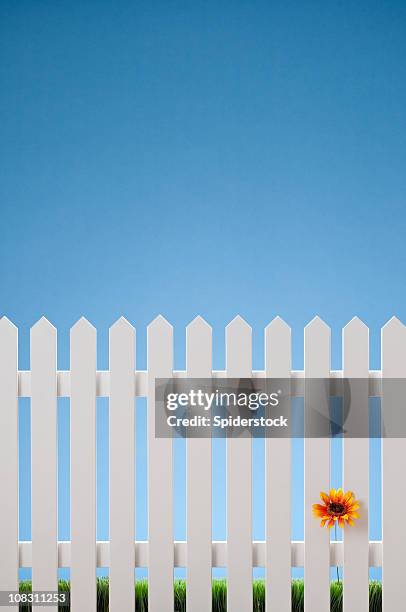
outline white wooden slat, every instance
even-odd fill
[[[228,573],[227,606],[228,612],[250,612],[253,606],[252,589],[252,507],[252,439],[248,437],[227,438],[227,569]],[[241,378],[251,377],[252,367],[252,332],[250,326],[238,315],[226,328],[226,368],[228,377]]]
[[[282,612],[291,612],[291,451],[291,441],[287,438],[267,438],[265,442],[265,475],[266,497],[266,603],[267,609]],[[276,317],[265,329],[265,369],[267,378],[277,378],[284,379],[281,398],[290,392],[289,380],[291,369],[291,331],[289,327],[280,317]],[[289,399],[284,402],[290,403]]]
[[[210,438],[192,438],[187,440],[187,588],[186,593],[188,610],[199,610],[199,612],[211,612],[212,606],[212,542],[212,447]],[[212,329],[201,317],[197,317],[187,326],[186,335],[186,358],[187,376],[194,378],[210,378],[212,365]]]
[[[18,329],[5,317],[1,317],[0,322],[0,484],[2,495],[0,507],[0,590],[7,591],[13,591],[18,590],[18,569],[19,565],[18,546],[18,375]],[[5,606],[4,612],[14,612],[15,607]]]
[[[344,454],[343,465],[345,490],[352,490],[360,502],[360,518],[356,523],[356,527],[352,528],[348,526],[344,529],[344,581],[343,604],[344,612],[369,612],[369,536],[368,527],[369,491],[369,438],[344,438]],[[356,431],[357,424],[362,420],[367,428],[369,420],[368,387],[369,355],[369,329],[359,318],[355,317],[343,328],[343,372],[345,378],[356,379],[349,390],[351,398],[350,411],[346,419],[344,426],[350,433]]]
[[[172,376],[173,364],[173,328],[162,316],[158,316],[148,327],[147,333],[148,389],[148,488],[149,492],[148,501],[149,533],[148,604],[150,612],[173,612],[174,604],[173,576],[174,572],[173,517],[173,472],[172,439],[155,438],[155,378],[168,378]]]
[[[406,547],[406,535],[399,525],[399,509],[406,508],[406,489],[403,482],[403,476],[406,471],[406,440],[402,438],[387,437],[382,439],[382,524],[383,558],[382,576],[383,590],[383,612],[393,612],[399,608],[400,592],[404,580],[403,553]],[[381,346],[382,350],[382,378],[406,378],[406,326],[394,317],[382,328]],[[384,423],[386,411],[402,411],[406,409],[405,405],[394,404],[395,400],[392,393],[383,386],[382,410]]]
[[[82,318],[71,328],[71,401],[70,406],[71,428],[71,612],[96,612],[96,330],[86,319]]]
[[[110,450],[110,537],[109,608],[111,612],[132,612],[135,608],[134,578],[135,550],[134,546],[135,534],[134,471],[135,451],[134,440],[135,406],[134,398],[135,394],[134,376],[135,366],[135,329],[122,317],[110,328],[110,393],[109,410]]]
[[[31,465],[32,477],[31,486],[32,508],[32,578],[33,590],[42,591],[58,591],[57,518],[57,400],[56,377],[56,330],[43,316],[31,329],[30,340],[31,383]],[[57,606],[52,606],[51,610],[57,612]],[[41,606],[33,606],[38,611]]]
[[[318,503],[320,492],[329,488],[330,478],[330,440],[326,438],[310,438],[305,438],[305,590],[305,612],[328,612],[330,608],[330,588],[329,533],[327,529],[321,529],[319,521],[315,519],[312,513],[312,504]],[[304,335],[305,345],[304,371],[307,378],[326,378],[330,376],[330,328],[317,316],[306,326]],[[316,397],[312,396],[315,385],[310,384],[310,392],[306,388],[305,399],[305,426],[310,421],[308,406],[317,406],[318,410],[324,414],[328,414],[329,405],[328,400],[328,393],[319,392],[321,385],[317,384]]]

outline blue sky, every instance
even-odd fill
[[[69,367],[68,328],[83,314],[99,329],[99,368],[107,367],[107,327],[122,314],[138,327],[138,364],[146,366],[145,327],[160,312],[175,325],[175,366],[184,366],[184,326],[200,312],[214,327],[214,366],[221,368],[224,362],[224,327],[238,312],[254,327],[254,367],[262,367],[262,328],[278,313],[293,327],[294,367],[303,366],[303,326],[318,313],[333,327],[333,367],[341,367],[340,328],[356,314],[371,327],[371,367],[379,367],[379,329],[393,313],[406,321],[405,259],[406,200],[406,4],[400,1],[306,2],[160,2],[98,1],[66,2],[2,0],[0,7],[0,156],[0,312],[13,320],[21,329],[20,368],[28,368],[28,329],[43,313],[59,328],[59,368]]]

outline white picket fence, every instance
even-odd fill
[[[254,565],[265,567],[267,611],[288,612],[291,608],[291,566],[305,566],[305,609],[310,612],[327,612],[330,608],[329,594],[330,566],[338,564],[344,567],[344,612],[368,612],[368,567],[383,567],[384,612],[398,612],[406,533],[401,523],[406,503],[406,439],[383,440],[383,542],[368,542],[369,443],[367,439],[347,439],[344,444],[344,485],[355,491],[362,504],[362,517],[355,528],[345,531],[344,542],[330,542],[328,532],[312,517],[311,506],[330,482],[330,444],[328,439],[305,439],[305,542],[291,542],[291,441],[287,439],[266,439],[266,542],[252,542],[252,472],[251,439],[231,439],[227,441],[227,542],[212,542],[212,452],[210,439],[192,439],[187,442],[187,542],[173,542],[173,493],[172,440],[154,438],[154,378],[186,375],[182,372],[173,372],[173,329],[163,317],[156,318],[148,328],[148,371],[137,371],[135,361],[135,329],[122,317],[110,328],[110,371],[96,371],[96,329],[83,317],[71,330],[70,371],[57,371],[56,356],[57,331],[44,317],[31,329],[31,371],[18,371],[17,351],[18,331],[5,317],[0,322],[0,590],[17,590],[19,567],[32,567],[33,590],[57,590],[57,567],[71,567],[71,608],[73,612],[94,612],[96,608],[96,567],[110,567],[110,612],[134,611],[134,567],[148,567],[150,612],[173,612],[173,567],[187,567],[187,607],[191,612],[210,612],[212,567],[227,567],[228,612],[249,612],[252,608],[252,574]],[[291,329],[278,317],[265,328],[265,370],[252,372],[252,348],[251,327],[238,316],[226,328],[226,372],[212,371],[212,330],[199,316],[187,328],[186,376],[195,377],[290,377],[293,386],[304,377],[349,377],[370,378],[369,391],[379,392],[379,377],[406,377],[406,327],[394,318],[382,328],[382,371],[369,371],[369,331],[356,317],[343,330],[343,370],[331,372],[330,366],[330,328],[317,317],[305,329],[304,372],[291,371]],[[96,397],[109,397],[110,439],[110,542],[96,542],[96,448],[95,435]],[[134,397],[148,397],[148,542],[134,542]],[[70,397],[71,422],[71,542],[57,542],[57,397]],[[32,542],[18,542],[18,397],[31,397],[32,493]],[[368,389],[361,405],[368,410]]]

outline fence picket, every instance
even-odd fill
[[[134,539],[135,541],[134,466],[134,417],[135,405],[134,401],[135,391],[134,381],[135,363],[135,330],[122,316],[110,329],[110,400],[109,405],[110,427],[110,537],[109,608],[111,612],[132,612],[135,608],[134,577],[135,555]]]
[[[268,438],[265,441],[266,531],[266,609],[291,612],[291,498],[291,444],[290,439],[276,438],[272,439]],[[280,317],[276,317],[265,329],[265,371],[266,377],[288,379],[291,374],[291,331],[289,327]],[[288,381],[283,380],[285,386],[282,393],[289,392]]]
[[[18,590],[18,569],[19,565],[18,550],[18,375],[18,329],[5,317],[1,317],[0,322],[0,480],[3,499],[0,504],[0,591],[13,591]],[[14,612],[15,607],[5,606],[3,612]]]
[[[228,612],[249,612],[253,609],[252,588],[252,484],[252,450],[251,437],[227,438],[227,562],[228,574],[227,607]],[[238,315],[226,328],[226,368],[228,377],[241,378],[250,378],[252,373],[252,328]]]
[[[305,572],[305,584],[304,595],[306,612],[327,612],[330,608],[330,559],[329,534],[327,529],[321,529],[319,523],[312,515],[312,504],[318,502],[320,491],[325,490],[329,487],[330,477],[330,449],[329,438],[305,438],[305,558],[304,562]],[[317,316],[305,327],[305,376],[309,378],[328,378],[330,374],[330,328]],[[329,399],[328,388],[323,396],[320,391],[320,385],[316,385],[316,393],[320,392],[319,398],[312,397],[314,386],[310,382],[310,387],[306,386],[305,391],[305,427],[312,417],[307,408],[317,406],[320,412],[329,415]]]
[[[54,591],[58,590],[57,515],[57,413],[56,358],[56,330],[45,318],[41,318],[31,329],[30,340],[31,382],[31,446],[32,468],[32,589],[40,591]],[[58,606],[50,606],[51,612],[57,612]],[[40,610],[41,606],[33,606],[33,610]]]
[[[406,507],[406,490],[402,482],[402,477],[406,470],[406,440],[402,438],[388,437],[382,439],[382,497],[384,501],[382,511],[382,548],[383,552],[382,575],[383,599],[383,612],[392,612],[400,607],[400,589],[404,579],[403,560],[403,554],[406,544],[406,536],[403,529],[399,529],[399,520],[398,509]],[[382,329],[382,378],[406,378],[406,327],[394,316]],[[385,413],[394,410],[404,410],[406,407],[394,404],[390,393],[385,393],[385,379],[383,382],[382,413],[385,421]]]
[[[168,378],[172,376],[173,364],[173,328],[162,316],[158,316],[148,327],[147,335],[148,353],[148,458],[148,476],[149,498],[148,505],[149,527],[149,575],[148,603],[150,612],[173,612],[174,606],[173,577],[174,571],[173,516],[173,476],[172,439],[155,438],[155,377]]]
[[[344,438],[344,459],[343,464],[345,489],[354,491],[361,505],[360,518],[357,522],[356,529],[346,528],[344,532],[344,589],[343,606],[344,612],[369,612],[369,565],[368,561],[369,551],[368,516],[369,500],[369,438]],[[358,378],[363,380],[355,383],[350,390],[351,396],[351,409],[346,419],[345,429],[349,431],[355,431],[355,421],[359,422],[361,417],[368,427],[369,417],[368,388],[369,360],[369,331],[366,325],[355,316],[346,326],[343,330],[343,373],[345,378],[353,379]]]
[[[71,328],[71,608],[72,612],[96,612],[97,599],[96,594],[96,330],[86,319],[82,318]]]
[[[187,592],[187,609],[203,612],[211,612],[212,606],[212,552],[211,548],[212,532],[212,472],[212,447],[210,438],[192,438],[187,440]],[[197,317],[187,326],[186,335],[186,360],[187,376],[194,378],[210,378],[212,371],[212,333],[211,328],[201,317]]]

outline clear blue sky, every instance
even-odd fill
[[[223,366],[223,327],[238,312],[254,327],[254,367],[262,367],[262,327],[278,313],[294,328],[294,367],[302,367],[303,325],[318,313],[333,327],[333,367],[340,367],[340,329],[355,313],[371,327],[371,367],[379,367],[379,329],[393,313],[406,320],[405,249],[406,209],[406,4],[400,1],[304,2],[298,0],[265,2],[93,2],[2,1],[0,7],[0,153],[0,310],[21,328],[20,366],[28,369],[28,330],[43,313],[60,329],[59,367],[68,368],[68,329],[83,314],[100,329],[99,368],[107,367],[107,327],[122,313],[138,327],[138,364],[145,365],[145,326],[160,312],[175,325],[176,366],[184,365],[184,326],[199,312],[214,326],[215,367]]]

